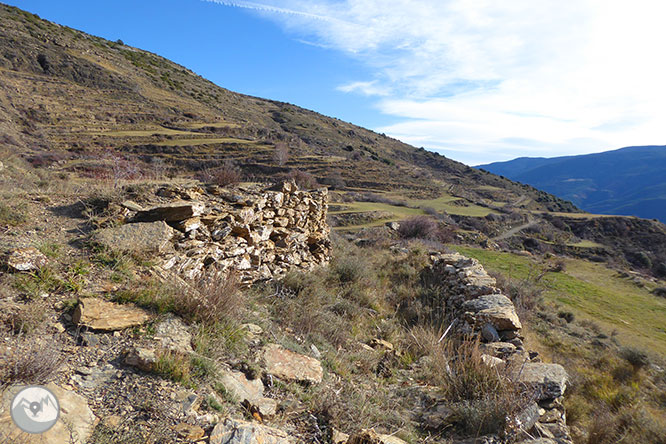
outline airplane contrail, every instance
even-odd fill
[[[312,19],[330,22],[349,23],[345,21],[328,16],[316,14],[284,8],[252,2],[244,2],[242,1],[238,2],[223,0],[202,0],[207,2],[214,3],[226,6],[254,10],[262,12],[266,12],[283,14],[299,16]]]

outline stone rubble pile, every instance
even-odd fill
[[[235,271],[243,284],[280,277],[292,269],[308,270],[328,262],[330,255],[329,227],[326,221],[328,195],[326,189],[307,191],[299,190],[293,180],[268,189],[259,185],[238,186],[233,188],[210,186],[206,188],[169,186],[158,189],[152,207],[145,208],[131,201],[123,202],[122,225],[101,229],[94,234],[93,240],[112,249],[140,253],[153,252],[162,257],[161,269],[175,272],[186,279],[197,278],[209,272]]]
[[[496,282],[476,260],[457,253],[445,254],[438,253],[431,256],[431,264],[423,277],[439,284],[447,296],[445,308],[457,332],[463,334],[479,335],[482,342],[480,348],[484,362],[492,366],[505,366],[512,371],[512,380],[533,394],[534,399],[515,420],[518,440],[523,444],[531,443],[572,444],[566,420],[563,397],[567,384],[567,373],[561,365],[541,362],[537,354],[526,351],[521,333],[522,327],[513,303],[496,286]],[[445,419],[446,405],[435,405],[425,419],[434,426]]]

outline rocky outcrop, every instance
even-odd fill
[[[131,304],[123,305],[110,302],[97,298],[85,298],[80,300],[71,319],[75,324],[95,330],[110,331],[121,330],[140,325],[150,320],[150,316],[146,311]]]
[[[297,381],[313,383],[319,383],[322,381],[323,371],[321,364],[318,360],[288,350],[276,344],[268,344],[263,351],[263,359],[265,364],[266,372],[270,374],[286,381]]]
[[[124,205],[120,216],[111,219],[124,221],[125,225],[101,229],[93,235],[93,240],[115,250],[158,253],[158,265],[164,270],[170,270],[187,279],[198,278],[206,274],[233,271],[238,274],[243,285],[282,276],[290,269],[308,270],[328,262],[330,257],[329,229],[326,219],[328,204],[327,190],[302,191],[291,181],[272,187],[257,185],[229,188],[210,186],[204,189],[196,186],[185,187],[165,186],[154,191],[148,210],[134,203]]]
[[[521,331],[522,326],[512,302],[496,286],[495,279],[488,275],[478,261],[453,252],[453,254],[432,254],[431,265],[424,272],[423,277],[443,290],[446,307],[442,307],[454,330],[463,335],[477,335],[483,343],[479,346],[485,365],[509,370],[511,380],[533,395],[534,401],[525,407],[513,420],[516,439],[520,442],[553,442],[559,444],[571,444],[562,400],[567,384],[567,373],[561,365],[538,362],[538,355],[529,353],[524,347]],[[424,416],[427,425],[437,427],[447,420],[450,412],[445,404],[437,404]],[[534,441],[521,441],[529,438]]]
[[[35,271],[46,265],[48,261],[47,257],[34,247],[29,247],[27,248],[21,248],[11,251],[6,258],[6,263],[8,270],[16,272],[22,272]]]
[[[295,441],[286,433],[280,430],[255,423],[227,418],[216,425],[211,434],[209,441],[210,444],[293,444]]]

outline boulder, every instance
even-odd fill
[[[176,431],[180,437],[189,441],[195,441],[201,439],[205,434],[204,429],[198,426],[185,423],[180,423],[174,427],[174,431]]]
[[[47,257],[34,247],[29,247],[27,248],[21,248],[11,251],[6,260],[6,264],[10,271],[24,272],[29,271],[35,271],[45,266],[48,262]]]
[[[209,438],[209,444],[293,444],[295,441],[284,431],[255,423],[227,418],[215,426]]]
[[[150,315],[144,310],[131,304],[122,305],[96,298],[85,298],[80,300],[78,305],[73,314],[72,320],[75,324],[95,330],[109,331],[120,330],[131,327],[141,325],[150,320]]]
[[[114,251],[137,253],[157,253],[165,251],[170,245],[170,241],[174,234],[174,230],[162,221],[150,223],[135,223],[122,225],[118,227],[114,227],[102,229],[94,233],[92,237],[93,242],[98,243]]]
[[[516,352],[516,348],[513,344],[509,343],[501,342],[494,342],[487,344],[481,344],[479,348],[481,352],[498,358],[505,359]]]
[[[517,369],[518,375],[518,380],[536,391],[539,400],[558,398],[565,393],[568,376],[564,368],[558,364],[529,362],[524,364],[522,367]]]
[[[137,368],[146,372],[152,372],[155,368],[158,362],[158,358],[154,349],[143,347],[134,346],[127,350],[124,362],[126,364]]]
[[[487,295],[483,295],[477,298],[469,300],[463,303],[462,310],[465,312],[471,312],[477,323],[483,322],[492,324],[498,330],[518,330],[522,328],[520,321],[516,313],[515,308],[510,299],[503,295],[499,294],[491,294]]]
[[[191,343],[192,341],[192,336],[187,327],[180,318],[170,315],[167,318],[158,323],[155,327],[154,339],[158,342],[161,348],[164,349],[178,352],[182,354],[188,354],[193,351]]]
[[[323,370],[319,361],[313,358],[290,351],[276,344],[268,344],[263,351],[263,357],[267,373],[271,374],[281,379],[288,381],[297,381],[313,383],[321,383],[323,375]]]
[[[174,202],[154,207],[141,211],[137,212],[133,220],[137,222],[152,222],[156,221],[175,222],[183,221],[187,219],[194,218],[202,215],[205,210],[205,204],[198,202]]]
[[[56,397],[60,405],[60,417],[53,427],[45,433],[33,435],[25,433],[16,427],[12,421],[9,406],[13,398],[24,386],[12,386],[6,389],[2,395],[2,403],[0,407],[0,437],[3,442],[18,442],[28,444],[46,443],[53,444],[83,444],[87,442],[98,420],[90,408],[85,398],[72,391],[62,388],[52,383],[46,386]]]

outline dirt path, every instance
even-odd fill
[[[520,225],[509,230],[502,234],[491,239],[493,241],[497,241],[505,239],[512,236],[525,229],[535,225],[539,222],[536,220],[528,219],[527,223]]]

